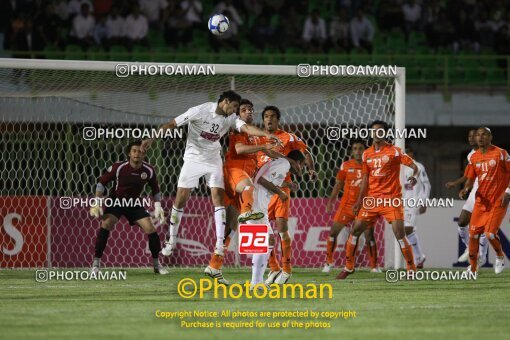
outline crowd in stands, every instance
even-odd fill
[[[225,49],[235,51],[248,44],[256,50],[282,52],[289,51],[319,53],[333,52],[348,53],[352,51],[374,52],[374,40],[383,41],[389,34],[401,34],[406,43],[414,33],[424,36],[423,43],[433,51],[447,49],[454,52],[465,51],[476,53],[490,50],[500,54],[510,54],[510,0],[330,0],[316,1],[288,0],[51,0],[2,0],[0,4],[0,32],[3,36],[3,49],[15,51],[38,51],[50,46],[63,50],[69,44],[77,45],[84,49],[97,46],[107,50],[114,45],[121,45],[129,50],[138,45],[151,48],[150,31],[163,36],[166,47],[196,46],[196,36],[207,36],[203,43],[216,52]],[[207,20],[212,13],[224,13],[230,20],[230,27],[226,34],[216,37],[207,32]]]

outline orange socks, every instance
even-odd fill
[[[468,250],[469,248],[469,260],[471,267],[471,271],[473,272],[477,272],[479,245],[479,234],[470,234],[469,237]],[[489,240],[492,244],[491,240],[489,238]]]
[[[402,253],[406,262],[406,266],[408,271],[413,270],[411,271],[416,271],[416,265],[415,265],[413,253],[412,248],[408,241],[406,237],[404,237],[404,238],[398,241],[400,245]]]
[[[292,241],[289,237],[289,239],[285,239],[281,238],[282,244],[282,263],[283,271],[290,274],[292,272],[291,265],[291,257],[292,249],[291,247]]]
[[[333,260],[333,255],[337,244],[336,239],[336,237],[330,236],[329,237],[327,241],[327,250],[326,256],[327,254],[327,258],[326,262],[331,265],[334,261]]]
[[[358,237],[351,234],[348,239],[346,243],[346,264],[345,269],[349,271],[353,271],[354,270],[355,262],[355,255],[358,241]]]
[[[222,268],[224,260],[224,256],[220,256],[213,253],[211,258],[210,261],[209,266],[215,269],[219,270]],[[224,253],[226,256],[227,247],[228,249],[231,240],[231,236],[230,235],[225,238],[224,245]]]
[[[252,210],[253,201],[253,197],[254,187],[252,186],[247,186],[240,194],[241,201],[240,212],[242,214],[244,213]]]
[[[280,266],[277,259],[276,258],[275,250],[273,249],[271,249],[271,250],[268,263],[269,266],[271,271],[276,272],[281,270]]]
[[[486,237],[489,241],[495,251],[497,256],[499,257],[504,256],[504,252],[503,254],[501,243],[498,236],[494,234],[490,233],[486,232],[488,233],[485,233]]]
[[[370,241],[369,244],[368,248],[367,246],[368,256],[369,254],[370,267],[373,269],[378,267],[377,262],[377,249],[376,242],[374,241]]]

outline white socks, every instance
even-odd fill
[[[458,230],[458,234],[462,241],[466,247],[467,249],[469,246],[469,231],[467,226],[465,227],[460,227],[459,225]]]
[[[414,256],[415,264],[417,264],[422,260],[424,255],[421,248],[417,234],[414,232],[407,236],[408,241],[412,247]]]
[[[223,244],[225,236],[224,234],[225,232],[225,207],[221,206],[219,207],[214,207],[214,216],[216,232],[217,241],[216,242],[216,249],[223,249]]]
[[[484,265],[486,262],[488,249],[489,247],[489,242],[485,235],[486,234],[482,234],[479,239],[479,257],[482,258]]]
[[[347,241],[349,237],[350,232],[350,228],[346,227],[344,227],[339,234],[337,240],[337,245],[340,245],[345,246],[345,244]]]
[[[265,271],[266,270],[269,257],[269,253],[265,254],[253,254],[252,261],[252,277],[251,284],[254,285],[259,284],[264,282],[263,276]]]
[[[172,207],[170,219],[170,222],[169,235],[171,241],[172,239],[175,243],[177,237],[178,231],[182,217],[183,213],[183,209],[178,209],[173,206]]]

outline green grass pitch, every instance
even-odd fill
[[[198,279],[204,278],[201,269],[171,269],[171,275],[155,276],[150,269],[127,269],[127,281],[53,281],[37,284],[34,271],[0,270],[0,339],[7,339],[97,339],[105,337],[120,339],[243,339],[371,339],[508,339],[510,328],[509,316],[510,306],[510,271],[496,276],[492,270],[485,269],[480,272],[477,281],[425,281],[386,283],[384,274],[374,274],[360,271],[345,281],[334,280],[337,270],[328,275],[309,269],[295,269],[292,283],[330,283],[333,287],[333,298],[312,300],[302,299],[259,300],[251,299],[214,299],[211,293],[207,293],[204,299],[183,299],[177,293],[177,284],[180,279],[187,277]],[[328,329],[223,329],[182,329],[178,319],[162,319],[155,316],[156,310],[165,311],[221,310],[242,311],[303,311],[308,309],[315,311],[333,311],[350,310],[358,312],[356,318],[332,320]],[[242,283],[250,277],[249,269],[225,268],[224,275],[232,282]]]

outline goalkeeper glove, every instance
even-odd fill
[[[101,206],[101,199],[98,198],[95,200],[96,204],[91,207],[90,210],[90,216],[97,218],[98,218],[103,215],[103,210]]]
[[[155,210],[154,212],[155,218],[160,222],[158,223],[163,224],[165,220],[165,217],[163,208],[161,206],[161,202],[155,202],[154,205]]]

